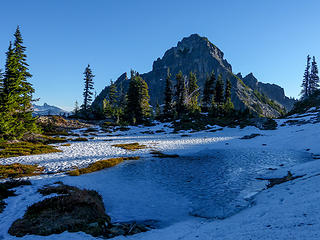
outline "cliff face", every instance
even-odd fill
[[[295,99],[289,98],[286,96],[283,88],[275,84],[266,83],[258,82],[258,81],[252,73],[250,73],[242,79],[244,83],[252,89],[257,90],[262,93],[269,97],[271,99],[285,107],[287,111],[289,111],[293,108],[294,104],[296,101]]]
[[[158,102],[163,103],[164,98],[165,80],[168,67],[172,75],[172,79],[175,84],[175,76],[180,70],[184,75],[188,75],[191,71],[195,73],[198,79],[198,83],[202,91],[203,89],[204,83],[208,75],[213,71],[214,71],[216,75],[221,74],[224,80],[230,79],[232,86],[232,100],[236,109],[243,109],[247,107],[261,115],[272,117],[279,116],[279,109],[266,103],[261,101],[254,93],[253,89],[246,85],[240,77],[233,74],[231,65],[224,58],[223,52],[206,38],[193,33],[191,36],[182,39],[177,45],[177,46],[167,50],[162,58],[158,58],[153,64],[152,71],[141,75],[143,79],[148,83],[151,105],[154,105]],[[108,94],[108,88],[105,88],[99,95],[94,102],[94,105],[100,105],[102,101]],[[121,85],[126,91],[129,81],[123,75],[115,82],[117,86]]]

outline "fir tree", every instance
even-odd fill
[[[215,74],[213,70],[211,74],[207,79],[206,79],[203,92],[202,105],[202,110],[205,112],[207,112],[209,109],[212,103],[212,100],[214,96],[214,85],[216,80],[215,78]]]
[[[222,79],[222,75],[220,73],[219,75],[216,83],[215,90],[215,100],[216,104],[220,105],[224,103],[224,84]]]
[[[16,138],[17,139],[21,138],[25,133],[38,131],[35,123],[35,119],[32,115],[32,94],[35,92],[32,86],[27,80],[32,76],[28,70],[28,65],[26,61],[27,57],[25,53],[26,49],[23,45],[23,41],[19,27],[18,26],[14,35],[15,39],[12,47],[11,41],[6,55],[7,56],[4,77],[2,81],[1,101],[0,112],[1,113],[0,134],[3,138],[10,139]]]
[[[126,114],[127,120],[134,124],[137,124],[145,122],[150,116],[151,112],[150,111],[149,99],[150,99],[148,91],[148,86],[146,82],[137,73],[135,74],[132,70],[129,86],[127,97]]]
[[[311,70],[309,83],[309,87],[310,95],[314,93],[319,87],[319,83],[318,68],[314,55],[312,61],[311,66]]]
[[[73,109],[73,111],[74,115],[78,116],[80,110],[79,105],[77,100],[75,103],[74,111]]]
[[[223,106],[223,110],[225,115],[232,115],[234,111],[234,106],[231,100],[231,87],[232,89],[231,81],[228,79],[227,78],[225,93],[225,97],[224,95],[225,102]]]
[[[155,112],[155,119],[160,120],[161,118],[161,108],[158,102],[158,100],[156,105]]]
[[[309,55],[307,57],[307,63],[303,79],[303,82],[301,86],[302,88],[300,95],[301,93],[302,98],[308,97],[310,94],[310,61],[311,59]]]
[[[94,76],[91,69],[89,63],[85,70],[84,75],[85,76],[84,79],[85,85],[83,94],[84,100],[82,107],[82,110],[86,113],[91,105],[93,92],[91,91],[94,89],[93,84],[93,80]]]
[[[195,74],[191,72],[190,71],[189,78],[188,89],[187,94],[188,92],[187,100],[188,106],[188,110],[192,113],[200,112],[200,108],[198,103],[199,91],[199,87],[197,84],[197,79]]]
[[[177,80],[176,87],[176,108],[176,112],[179,118],[186,110],[186,99],[187,91],[185,79],[181,71],[176,75],[176,82]]]
[[[114,106],[115,107],[117,103],[117,87],[115,83],[111,80],[111,84],[110,84],[108,97],[110,102],[111,106]]]
[[[172,85],[171,76],[169,68],[168,67],[167,73],[165,91],[165,100],[163,114],[165,119],[168,120],[172,119],[174,116],[173,98],[173,94]]]

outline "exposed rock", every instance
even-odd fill
[[[199,86],[203,89],[204,84],[207,77],[214,69],[216,75],[221,74],[224,80],[230,79],[232,86],[232,101],[234,104],[236,109],[243,109],[248,108],[253,112],[268,117],[276,117],[281,115],[281,107],[262,102],[254,93],[252,89],[246,85],[244,83],[241,79],[241,75],[236,76],[232,72],[232,67],[224,57],[224,53],[217,47],[209,41],[206,37],[202,37],[197,34],[193,34],[190,36],[182,39],[182,41],[178,42],[177,46],[167,50],[162,58],[158,58],[153,64],[152,71],[144,74],[140,74],[143,79],[148,83],[151,105],[155,106],[157,102],[161,104],[164,100],[165,81],[168,67],[172,75],[173,82],[175,82],[175,75],[181,70],[184,75],[188,75],[191,71],[195,73],[198,79]],[[129,81],[126,74],[124,72],[115,83],[119,90],[121,85],[125,92],[128,89]],[[108,94],[108,87],[106,87],[97,97],[92,105],[96,107],[101,106],[103,100]]]
[[[283,88],[275,84],[265,83],[259,82],[253,74],[254,73],[249,74],[243,78],[242,78],[241,74],[237,74],[238,77],[243,80],[243,82],[253,90],[257,90],[262,93],[269,97],[271,99],[275,101],[285,107],[287,111],[289,111],[293,108],[294,104],[296,101],[295,99],[289,98],[286,96]]]

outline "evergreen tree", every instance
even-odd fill
[[[158,100],[156,105],[155,112],[155,119],[160,120],[161,118],[161,108],[158,102]]]
[[[80,110],[79,107],[78,101],[75,102],[75,107],[73,111],[74,115],[78,116]]]
[[[231,89],[232,87],[231,82],[228,78],[227,80],[225,92],[225,97],[224,95],[225,102],[223,106],[223,110],[225,115],[231,115],[234,111],[234,106],[231,100]]]
[[[149,99],[150,99],[148,91],[148,86],[146,82],[137,73],[135,74],[132,70],[131,74],[132,76],[130,80],[128,92],[127,97],[126,114],[127,120],[131,122],[129,123],[137,124],[142,123],[147,120],[150,116],[151,112],[150,111]]]
[[[224,103],[224,84],[222,79],[222,75],[220,73],[219,75],[216,83],[215,90],[215,100],[216,104],[220,105]]]
[[[319,83],[318,68],[314,55],[313,58],[311,65],[311,70],[309,83],[309,87],[310,95],[314,93],[319,87]]]
[[[93,84],[93,80],[94,76],[91,69],[89,63],[85,70],[84,75],[85,76],[84,79],[85,85],[83,94],[84,100],[82,107],[82,110],[86,113],[91,105],[93,92],[91,91],[94,89]]]
[[[230,97],[231,100],[231,93],[232,85],[230,80],[228,79],[227,78],[225,93],[225,102],[227,102]]]
[[[15,138],[20,139],[25,133],[37,131],[35,120],[32,115],[32,94],[35,92],[32,86],[27,80],[32,76],[28,70],[28,65],[26,61],[27,57],[25,53],[26,49],[23,45],[23,41],[20,30],[18,26],[14,35],[15,38],[13,47],[11,43],[6,54],[7,55],[4,78],[2,79],[1,104],[0,109],[2,122],[0,124],[0,135],[4,138],[11,139]]]
[[[311,59],[309,55],[307,57],[307,63],[303,79],[303,82],[301,86],[302,88],[300,95],[301,93],[302,98],[308,97],[310,94],[310,61]]]
[[[111,106],[114,106],[115,107],[117,103],[117,88],[115,83],[111,80],[111,84],[110,84],[108,97],[110,102]]]
[[[203,92],[202,105],[202,110],[205,112],[207,112],[209,109],[212,103],[212,100],[214,96],[214,85],[216,80],[215,78],[215,74],[213,70],[211,74],[207,79],[206,79]]]
[[[191,72],[190,71],[189,78],[188,89],[187,94],[188,92],[187,100],[188,106],[188,110],[192,113],[200,112],[200,109],[198,101],[199,93],[199,87],[197,84],[197,79],[195,74]]]
[[[181,71],[176,75],[176,82],[177,80],[176,87],[176,108],[176,112],[179,118],[186,110],[186,97],[187,93],[186,82],[184,77]]]
[[[165,119],[168,120],[172,119],[174,116],[173,96],[172,84],[170,71],[168,67],[167,73],[165,91],[165,100],[163,114]]]

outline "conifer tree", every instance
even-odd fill
[[[199,91],[199,87],[197,84],[197,80],[196,75],[192,72],[191,71],[189,75],[188,92],[187,90],[188,95],[187,97],[188,109],[191,113],[200,112],[200,108],[198,103]]]
[[[310,62],[311,58],[308,54],[307,59],[307,63],[303,79],[302,86],[301,84],[302,89],[300,95],[301,93],[302,98],[308,97],[310,94]]]
[[[1,102],[0,111],[1,115],[0,130],[0,137],[8,139],[20,139],[25,133],[37,131],[37,127],[35,123],[35,119],[32,115],[32,94],[35,92],[32,86],[27,80],[32,76],[28,70],[28,65],[26,61],[26,55],[25,53],[27,47],[23,46],[23,41],[20,30],[18,26],[14,35],[15,39],[12,47],[11,41],[6,55],[7,56],[4,77],[2,81]]]
[[[228,79],[227,78],[225,93],[225,97],[224,95],[225,102],[223,106],[223,108],[225,115],[231,115],[234,111],[234,106],[231,100],[231,87],[232,89],[231,81]]]
[[[231,100],[231,93],[232,85],[230,80],[228,79],[227,78],[225,93],[225,102],[230,98]]]
[[[187,91],[185,79],[181,71],[176,75],[176,82],[177,80],[176,87],[176,111],[179,118],[186,110],[186,99]]]
[[[150,99],[148,91],[148,86],[147,84],[138,74],[131,71],[131,76],[127,97],[126,114],[127,120],[131,122],[129,123],[137,124],[142,123],[147,120],[150,116],[151,112],[150,111],[149,99]]]
[[[91,69],[89,63],[85,70],[84,75],[85,76],[84,79],[85,85],[83,94],[84,100],[82,107],[82,110],[86,113],[91,105],[93,92],[91,91],[94,89],[93,84],[93,80],[94,76]]]
[[[165,119],[168,120],[172,119],[174,116],[173,98],[173,94],[172,85],[171,76],[169,68],[168,67],[167,73],[165,91],[165,100],[163,114]]]
[[[75,102],[75,107],[73,111],[74,115],[78,116],[80,110],[79,107],[78,101]]]
[[[115,107],[117,103],[117,88],[115,83],[111,80],[111,84],[110,84],[108,97],[111,105]]]
[[[206,112],[209,110],[210,106],[212,103],[213,98],[214,94],[214,85],[216,80],[215,78],[215,74],[213,70],[211,74],[207,79],[206,79],[203,92],[202,105],[202,109],[205,113]]]
[[[319,83],[318,68],[314,55],[312,60],[311,67],[310,78],[309,83],[310,95],[314,93],[319,87]]]
[[[216,104],[220,105],[224,103],[224,84],[222,79],[222,75],[220,73],[219,75],[216,83],[215,90],[215,100]]]

